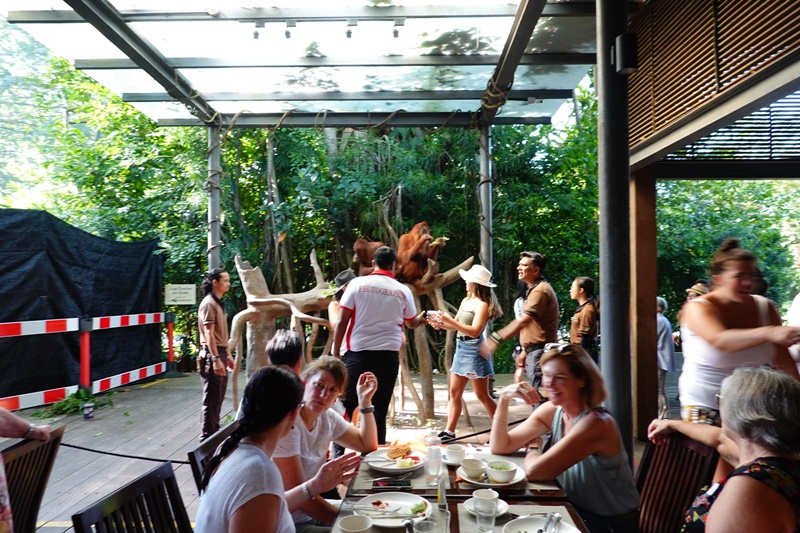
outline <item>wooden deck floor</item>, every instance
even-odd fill
[[[115,405],[97,410],[94,419],[88,421],[79,416],[66,417],[56,422],[67,426],[62,443],[113,453],[173,461],[183,500],[191,521],[196,515],[199,498],[190,467],[186,464],[187,452],[198,444],[201,395],[201,385],[198,375],[190,374],[180,378],[158,379],[145,383],[139,383],[120,389],[113,399]],[[71,515],[158,465],[158,462],[112,456],[62,446],[57,457],[38,517],[38,532],[51,533],[72,531]],[[397,404],[396,427],[389,429],[387,436],[389,440],[401,437],[418,438],[425,434],[425,428],[418,425],[415,405],[406,392],[405,406]],[[464,397],[472,414],[469,427],[462,415],[457,430],[460,436],[489,428],[489,420],[469,387]],[[435,375],[434,379],[436,420],[429,422],[429,427],[441,429],[446,421],[447,388],[444,375]],[[229,382],[228,392],[221,416],[233,416],[232,387]],[[529,415],[529,407],[520,404],[512,407],[512,420]],[[677,375],[669,375],[668,390],[672,402],[677,392]],[[498,375],[496,385],[498,389],[512,381],[512,375]],[[476,443],[486,442],[488,434],[469,439]],[[31,409],[18,414],[30,419]],[[239,391],[243,391],[245,382],[241,377]],[[641,454],[641,446],[637,446],[637,455]],[[678,416],[673,407],[673,417]]]

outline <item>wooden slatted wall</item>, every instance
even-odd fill
[[[779,61],[794,61],[800,53],[800,0],[650,0],[630,24],[630,31],[636,33],[639,46],[639,70],[630,77],[630,145],[634,147],[739,84],[745,82]]]

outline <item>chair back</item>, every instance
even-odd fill
[[[680,525],[687,509],[702,487],[711,482],[719,456],[716,450],[678,433],[671,433],[667,443],[658,445],[648,441],[635,479],[640,495],[640,531],[648,533],[673,533],[680,530]]]
[[[19,531],[35,531],[38,513],[51,472],[63,435],[65,427],[61,426],[51,431],[51,439],[47,442],[31,439],[19,440],[1,451],[6,473],[10,503],[15,529]]]
[[[192,533],[192,528],[182,500],[171,462],[166,462],[72,516],[75,533],[107,532],[113,531],[119,533],[135,532],[140,533]]]
[[[188,458],[199,494],[201,488],[201,482],[205,466],[208,461],[222,442],[239,426],[238,419],[205,440],[196,448],[188,452]]]

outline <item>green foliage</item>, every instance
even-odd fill
[[[117,392],[111,391],[102,397],[98,398],[92,395],[89,389],[79,388],[76,392],[40,411],[33,412],[31,416],[39,418],[48,419],[60,416],[64,416],[82,413],[84,405],[88,403],[94,403],[96,410],[106,406],[114,406],[112,398]]]
[[[770,286],[766,295],[786,311],[798,287],[798,274],[793,265],[793,250],[798,241],[797,232],[786,227],[784,214],[795,211],[798,186],[794,183],[778,183],[766,181],[666,181],[657,183],[658,281],[658,293],[672,304],[666,314],[672,318],[685,298],[685,290],[699,278],[711,279],[708,270],[713,254],[726,237],[738,238],[742,247],[754,253],[759,258],[759,266]]]

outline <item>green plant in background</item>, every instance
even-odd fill
[[[64,416],[82,413],[84,404],[92,402],[96,409],[107,406],[113,406],[112,398],[117,392],[112,391],[100,398],[95,398],[88,389],[79,388],[76,392],[40,411],[33,412],[31,416],[39,418],[53,418],[59,416]]]

